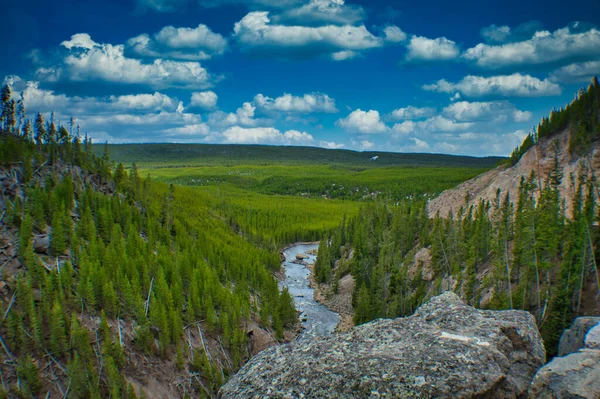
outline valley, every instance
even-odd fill
[[[61,1],[2,1],[0,69],[0,399],[600,399],[600,17],[597,0],[546,1],[240,0],[67,0]]]
[[[578,316],[597,315],[600,287],[597,262],[600,236],[597,179],[600,88],[596,82],[567,107],[541,123],[534,141],[531,135],[510,159],[357,152],[296,147],[278,147],[157,144],[119,145],[95,144],[40,116],[34,133],[8,126],[2,132],[0,170],[2,217],[0,263],[2,267],[0,398],[54,396],[81,398],[120,397],[218,397],[221,387],[267,353],[325,346],[365,332],[368,344],[371,327],[385,325],[376,319],[419,320],[418,308],[437,314],[433,302],[451,313],[456,305],[487,327],[485,311],[510,310],[526,321],[536,372],[545,359],[557,354],[560,336]],[[433,337],[479,343],[457,334],[433,332]],[[588,136],[573,135],[571,127],[584,125]],[[341,337],[335,330],[350,331]]]
[[[344,221],[356,217],[363,206],[402,198],[429,198],[493,166],[498,160],[458,157],[461,162],[444,166],[444,161],[455,157],[430,157],[427,165],[378,165],[366,160],[359,166],[346,163],[264,159],[258,164],[239,158],[229,165],[205,160],[180,162],[115,163],[111,159],[111,147],[70,135],[65,127],[38,123],[37,140],[9,130],[3,132],[1,153],[4,214],[1,237],[5,247],[0,256],[3,271],[0,332],[2,339],[2,396],[41,395],[79,397],[147,397],[156,394],[163,397],[214,397],[223,383],[260,350],[296,339],[300,330],[292,283],[289,290],[277,285],[283,274],[279,252],[291,243],[320,241]],[[338,316],[313,301],[303,309],[301,297],[297,297],[298,308],[306,312],[306,339],[312,338],[311,324],[320,336],[335,330]]]

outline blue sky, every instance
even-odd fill
[[[239,143],[317,146],[348,149],[483,155],[508,155],[544,114],[571,101],[579,88],[600,72],[600,32],[597,0],[547,1],[424,1],[264,0],[82,0],[57,3],[35,0],[9,0],[1,28],[0,79],[11,84],[16,99],[22,91],[29,113],[55,111],[57,120],[65,124],[72,114],[85,132],[96,140],[115,143],[156,142]]]

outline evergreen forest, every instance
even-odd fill
[[[338,289],[339,280],[350,273],[357,283],[353,294],[354,322],[359,324],[383,317],[407,316],[430,297],[453,288],[462,298],[475,307],[490,309],[522,309],[533,313],[543,338],[548,356],[556,355],[560,335],[578,315],[597,314],[600,289],[598,262],[600,255],[600,209],[598,202],[600,187],[593,166],[582,168],[577,175],[565,175],[558,159],[558,141],[553,137],[568,128],[570,155],[587,155],[600,136],[600,86],[595,78],[586,90],[581,90],[574,101],[562,110],[554,111],[538,125],[536,132],[527,136],[522,145],[515,150],[511,159],[514,163],[537,142],[548,139],[554,147],[554,162],[547,178],[542,182],[533,170],[519,181],[518,198],[512,198],[498,189],[494,201],[481,201],[446,217],[428,217],[427,200],[375,201],[362,205],[358,215],[346,219],[322,241],[315,270],[317,281],[329,284],[332,294]],[[559,188],[564,179],[574,188],[573,217],[567,217],[564,197]]]
[[[0,228],[0,398],[62,397],[69,398],[141,398],[139,375],[169,386],[182,397],[215,397],[219,387],[253,355],[253,329],[259,328],[276,344],[294,340],[300,326],[293,298],[287,289],[279,290],[282,248],[299,241],[321,241],[314,271],[316,280],[335,294],[341,278],[350,274],[356,283],[352,299],[355,325],[383,317],[407,316],[430,297],[452,288],[471,305],[488,309],[526,309],[535,316],[549,354],[555,354],[559,336],[577,316],[593,310],[600,287],[597,261],[600,255],[598,184],[593,168],[566,177],[557,158],[547,179],[540,181],[534,172],[521,178],[518,199],[498,190],[495,201],[482,201],[446,218],[428,216],[428,201],[441,193],[503,162],[514,164],[534,145],[568,129],[570,136],[569,153],[584,157],[600,138],[600,89],[597,79],[570,104],[545,118],[508,160],[416,154],[367,153],[294,147],[224,146],[132,145],[95,144],[81,133],[74,116],[64,125],[53,114],[29,113],[23,100],[16,101],[8,84],[1,89],[0,150],[1,223]],[[564,198],[559,187],[564,180],[576,187],[572,217],[567,217]]]
[[[182,397],[214,397],[220,386],[251,357],[253,328],[260,328],[277,344],[294,338],[298,330],[298,318],[290,292],[278,288],[281,249],[292,242],[320,240],[347,218],[353,220],[362,204],[402,199],[429,198],[495,165],[499,160],[443,156],[414,156],[382,155],[383,163],[370,162],[371,154],[329,151],[310,149],[263,149],[258,155],[233,157],[234,163],[201,154],[192,159],[155,159],[143,156],[155,146],[124,147],[93,144],[89,136],[82,134],[74,116],[63,125],[54,114],[29,113],[23,100],[16,101],[9,85],[2,87],[1,108],[0,184],[2,188],[0,315],[0,398],[57,396],[70,398],[139,397],[141,375],[171,387]],[[255,153],[255,148],[231,146],[231,150]],[[302,153],[287,160],[285,151]],[[110,159],[113,151],[122,162]],[[359,157],[364,160],[358,165],[352,160]]]

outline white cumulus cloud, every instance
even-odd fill
[[[375,145],[374,143],[367,140],[362,140],[358,142],[354,142],[353,140],[353,145],[361,151],[364,151],[372,149],[376,146]]]
[[[319,147],[330,149],[340,149],[345,147],[345,145],[344,144],[340,144],[332,141],[320,141],[319,143]]]
[[[60,45],[70,50],[76,48],[91,49],[98,45],[98,43],[94,42],[88,34],[84,33],[73,34],[70,40],[64,41]]]
[[[429,144],[425,141],[417,138],[410,138],[413,143],[413,144],[411,148],[415,151],[426,151],[430,149],[430,148]]]
[[[244,102],[242,107],[238,108],[235,113],[227,113],[220,111],[216,111],[208,115],[208,123],[215,126],[232,126],[237,125],[250,126],[254,126],[258,123],[255,117],[256,106],[249,102]]]
[[[594,28],[581,32],[572,32],[570,27],[566,27],[553,32],[545,31],[537,31],[531,39],[518,42],[495,45],[481,43],[467,50],[462,56],[466,60],[474,62],[478,66],[485,68],[494,69],[527,65],[536,65],[560,62],[568,62],[574,58],[600,59],[600,31]]]
[[[449,82],[443,79],[435,83],[423,86],[424,90],[446,93],[453,93],[457,92],[469,97],[496,96],[535,97],[544,96],[551,96],[561,94],[561,87],[557,84],[552,82],[547,79],[543,80],[527,75],[523,75],[519,73],[509,75],[505,75],[486,77],[468,75],[460,81],[456,83]]]
[[[274,17],[275,22],[289,25],[293,24],[326,25],[332,24],[341,25],[352,25],[361,21],[365,18],[365,11],[359,6],[348,4],[343,0],[310,0],[308,3],[298,7],[291,8]]]
[[[407,47],[406,61],[425,61],[448,60],[452,60],[457,58],[460,52],[458,47],[455,42],[444,37],[434,39],[418,36],[413,36],[410,41]]]
[[[513,119],[517,122],[527,122],[532,116],[532,112],[518,110],[515,106],[507,101],[475,102],[460,101],[451,104],[443,109],[443,114],[447,117],[460,121],[466,121],[470,122],[477,121],[488,121],[504,117]]]
[[[110,101],[112,106],[122,110],[137,111],[153,111],[168,110],[172,111],[177,109],[179,102],[172,98],[156,91],[154,94],[138,94],[132,95],[110,96]]]
[[[93,41],[88,34],[75,34],[71,39],[60,44],[70,51],[58,65],[38,69],[36,75],[40,80],[55,81],[65,80],[80,81],[98,80],[115,83],[145,85],[157,88],[204,88],[212,86],[215,79],[210,73],[197,62],[182,62],[158,59],[150,63],[142,63],[140,60],[126,57],[124,53],[125,45],[100,44]]]
[[[393,135],[396,137],[406,136],[415,131],[417,127],[417,125],[414,121],[408,120],[401,123],[396,123],[392,128]]]
[[[284,141],[289,144],[311,144],[314,140],[313,136],[308,133],[294,130],[290,130],[283,133]]]
[[[268,12],[250,12],[234,25],[234,36],[243,51],[266,55],[294,57],[306,57],[337,53],[341,51],[357,51],[380,47],[383,45],[383,40],[369,32],[364,25],[357,26],[349,25],[338,26],[334,25],[319,26],[315,27],[298,25],[293,26],[272,24]]]
[[[460,122],[438,115],[424,121],[416,122],[419,129],[429,132],[453,132],[466,130],[473,126],[473,123],[469,122]]]
[[[387,42],[393,43],[397,43],[405,41],[407,38],[407,34],[404,32],[398,27],[394,25],[389,25],[391,26],[386,26],[383,31],[384,33],[384,37]]]
[[[335,100],[325,94],[317,93],[304,94],[303,96],[294,96],[287,93],[279,97],[275,98],[268,97],[261,94],[256,95],[254,99],[254,104],[259,107],[265,110],[281,112],[306,114],[311,113],[336,113],[338,111],[335,105]]]
[[[178,137],[181,136],[204,137],[211,134],[211,129],[207,124],[203,123],[199,123],[197,124],[192,124],[163,130],[163,133],[168,136],[174,136]]]
[[[331,58],[335,61],[343,61],[359,57],[362,55],[356,51],[346,50],[345,51],[341,51],[331,54]]]
[[[11,84],[14,90],[13,94],[22,93],[27,109],[31,112],[53,112],[82,116],[96,114],[134,113],[138,114],[153,112],[176,112],[181,102],[174,98],[158,92],[151,94],[133,94],[117,96],[113,95],[106,97],[82,97],[76,96],[72,97],[56,93],[52,90],[42,89],[38,81],[25,81],[16,75],[5,78],[5,82]]]
[[[224,143],[253,144],[273,144],[294,145],[309,144],[315,141],[311,134],[305,132],[289,131],[282,133],[278,129],[271,127],[245,128],[238,126],[233,126],[223,131]]]
[[[389,130],[387,126],[383,122],[378,111],[374,110],[365,111],[358,109],[351,113],[345,118],[339,119],[336,124],[348,131],[365,134],[372,134],[383,133]]]
[[[507,40],[511,33],[511,30],[509,26],[498,26],[494,24],[489,26],[488,26],[481,29],[481,34],[486,41],[492,42],[501,43]]]
[[[592,77],[600,75],[600,61],[590,61],[588,62],[574,63],[557,69],[551,73],[551,80],[556,82],[569,83],[574,83],[589,82],[592,78]]]
[[[408,120],[424,118],[433,116],[436,112],[435,108],[427,107],[422,107],[422,108],[411,106],[407,106],[409,107],[400,108],[393,111],[390,115],[390,117],[396,120]]]
[[[190,106],[205,109],[214,109],[217,104],[218,98],[217,94],[212,91],[204,91],[202,92],[196,92],[192,93],[190,102]]]
[[[213,32],[210,28],[203,24],[199,24],[196,28],[192,28],[167,26],[163,28],[157,33],[151,36],[147,34],[142,34],[128,40],[126,49],[139,56],[146,57],[176,59],[195,61],[209,59],[216,55],[220,55],[224,53],[228,46],[227,41],[222,35]]]
[[[513,118],[515,122],[526,122],[530,120],[532,118],[533,114],[529,111],[527,111],[515,110],[512,115]]]

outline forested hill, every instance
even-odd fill
[[[345,221],[322,242],[315,270],[318,281],[324,284],[325,296],[335,296],[350,278],[355,284],[352,300],[355,323],[361,323],[383,317],[408,316],[428,298],[451,289],[473,306],[491,309],[525,309],[535,316],[549,355],[555,355],[560,335],[578,315],[600,315],[600,227],[598,165],[600,129],[600,87],[595,79],[586,90],[582,90],[570,106],[544,119],[533,142],[515,166],[486,173],[506,177],[509,189],[496,185],[499,179],[480,182],[490,195],[473,197],[471,181],[449,191],[457,195],[442,194],[443,203],[435,199],[428,205],[426,201],[405,201],[365,204],[357,217]],[[555,126],[557,130],[547,130],[547,126]],[[509,175],[511,170],[520,174]]]
[[[372,152],[360,152],[338,149],[327,149],[312,147],[245,145],[189,144],[120,144],[118,145],[109,145],[111,159],[116,162],[144,164],[150,161],[154,164],[163,162],[170,165],[175,163],[186,164],[238,164],[242,163],[273,164],[285,163],[310,162],[321,164],[332,164],[372,166],[391,166],[395,165],[480,167],[485,168],[495,166],[506,158],[494,157],[472,157],[435,154]],[[100,156],[104,150],[103,145],[94,145],[94,153]],[[370,160],[375,156],[377,160]]]
[[[522,144],[513,151],[510,162],[467,181],[455,188],[446,191],[428,205],[430,216],[434,216],[439,212],[440,216],[447,217],[451,212],[455,215],[461,207],[466,208],[472,205],[477,205],[481,200],[493,202],[499,189],[503,195],[508,194],[511,201],[516,204],[519,193],[519,187],[522,178],[526,179],[530,177],[531,173],[535,173],[535,181],[539,189],[533,192],[538,198],[544,183],[557,167],[560,167],[562,178],[558,185],[558,189],[565,202],[567,216],[572,217],[574,212],[576,193],[580,176],[591,179],[596,179],[594,172],[600,170],[600,85],[595,77],[586,90],[580,90],[574,101],[562,109],[553,111],[539,123],[536,130],[525,138]]]
[[[291,338],[298,319],[289,291],[280,292],[273,274],[280,269],[279,254],[253,245],[234,229],[192,189],[141,179],[134,164],[127,173],[121,165],[114,166],[106,151],[101,157],[93,155],[90,141],[77,135],[75,126],[60,126],[38,114],[34,122],[25,118],[24,106],[11,99],[9,86],[2,89],[0,128],[0,272],[0,398],[63,397],[74,398],[213,397],[221,384],[255,352],[253,336],[262,335],[263,345]]]

